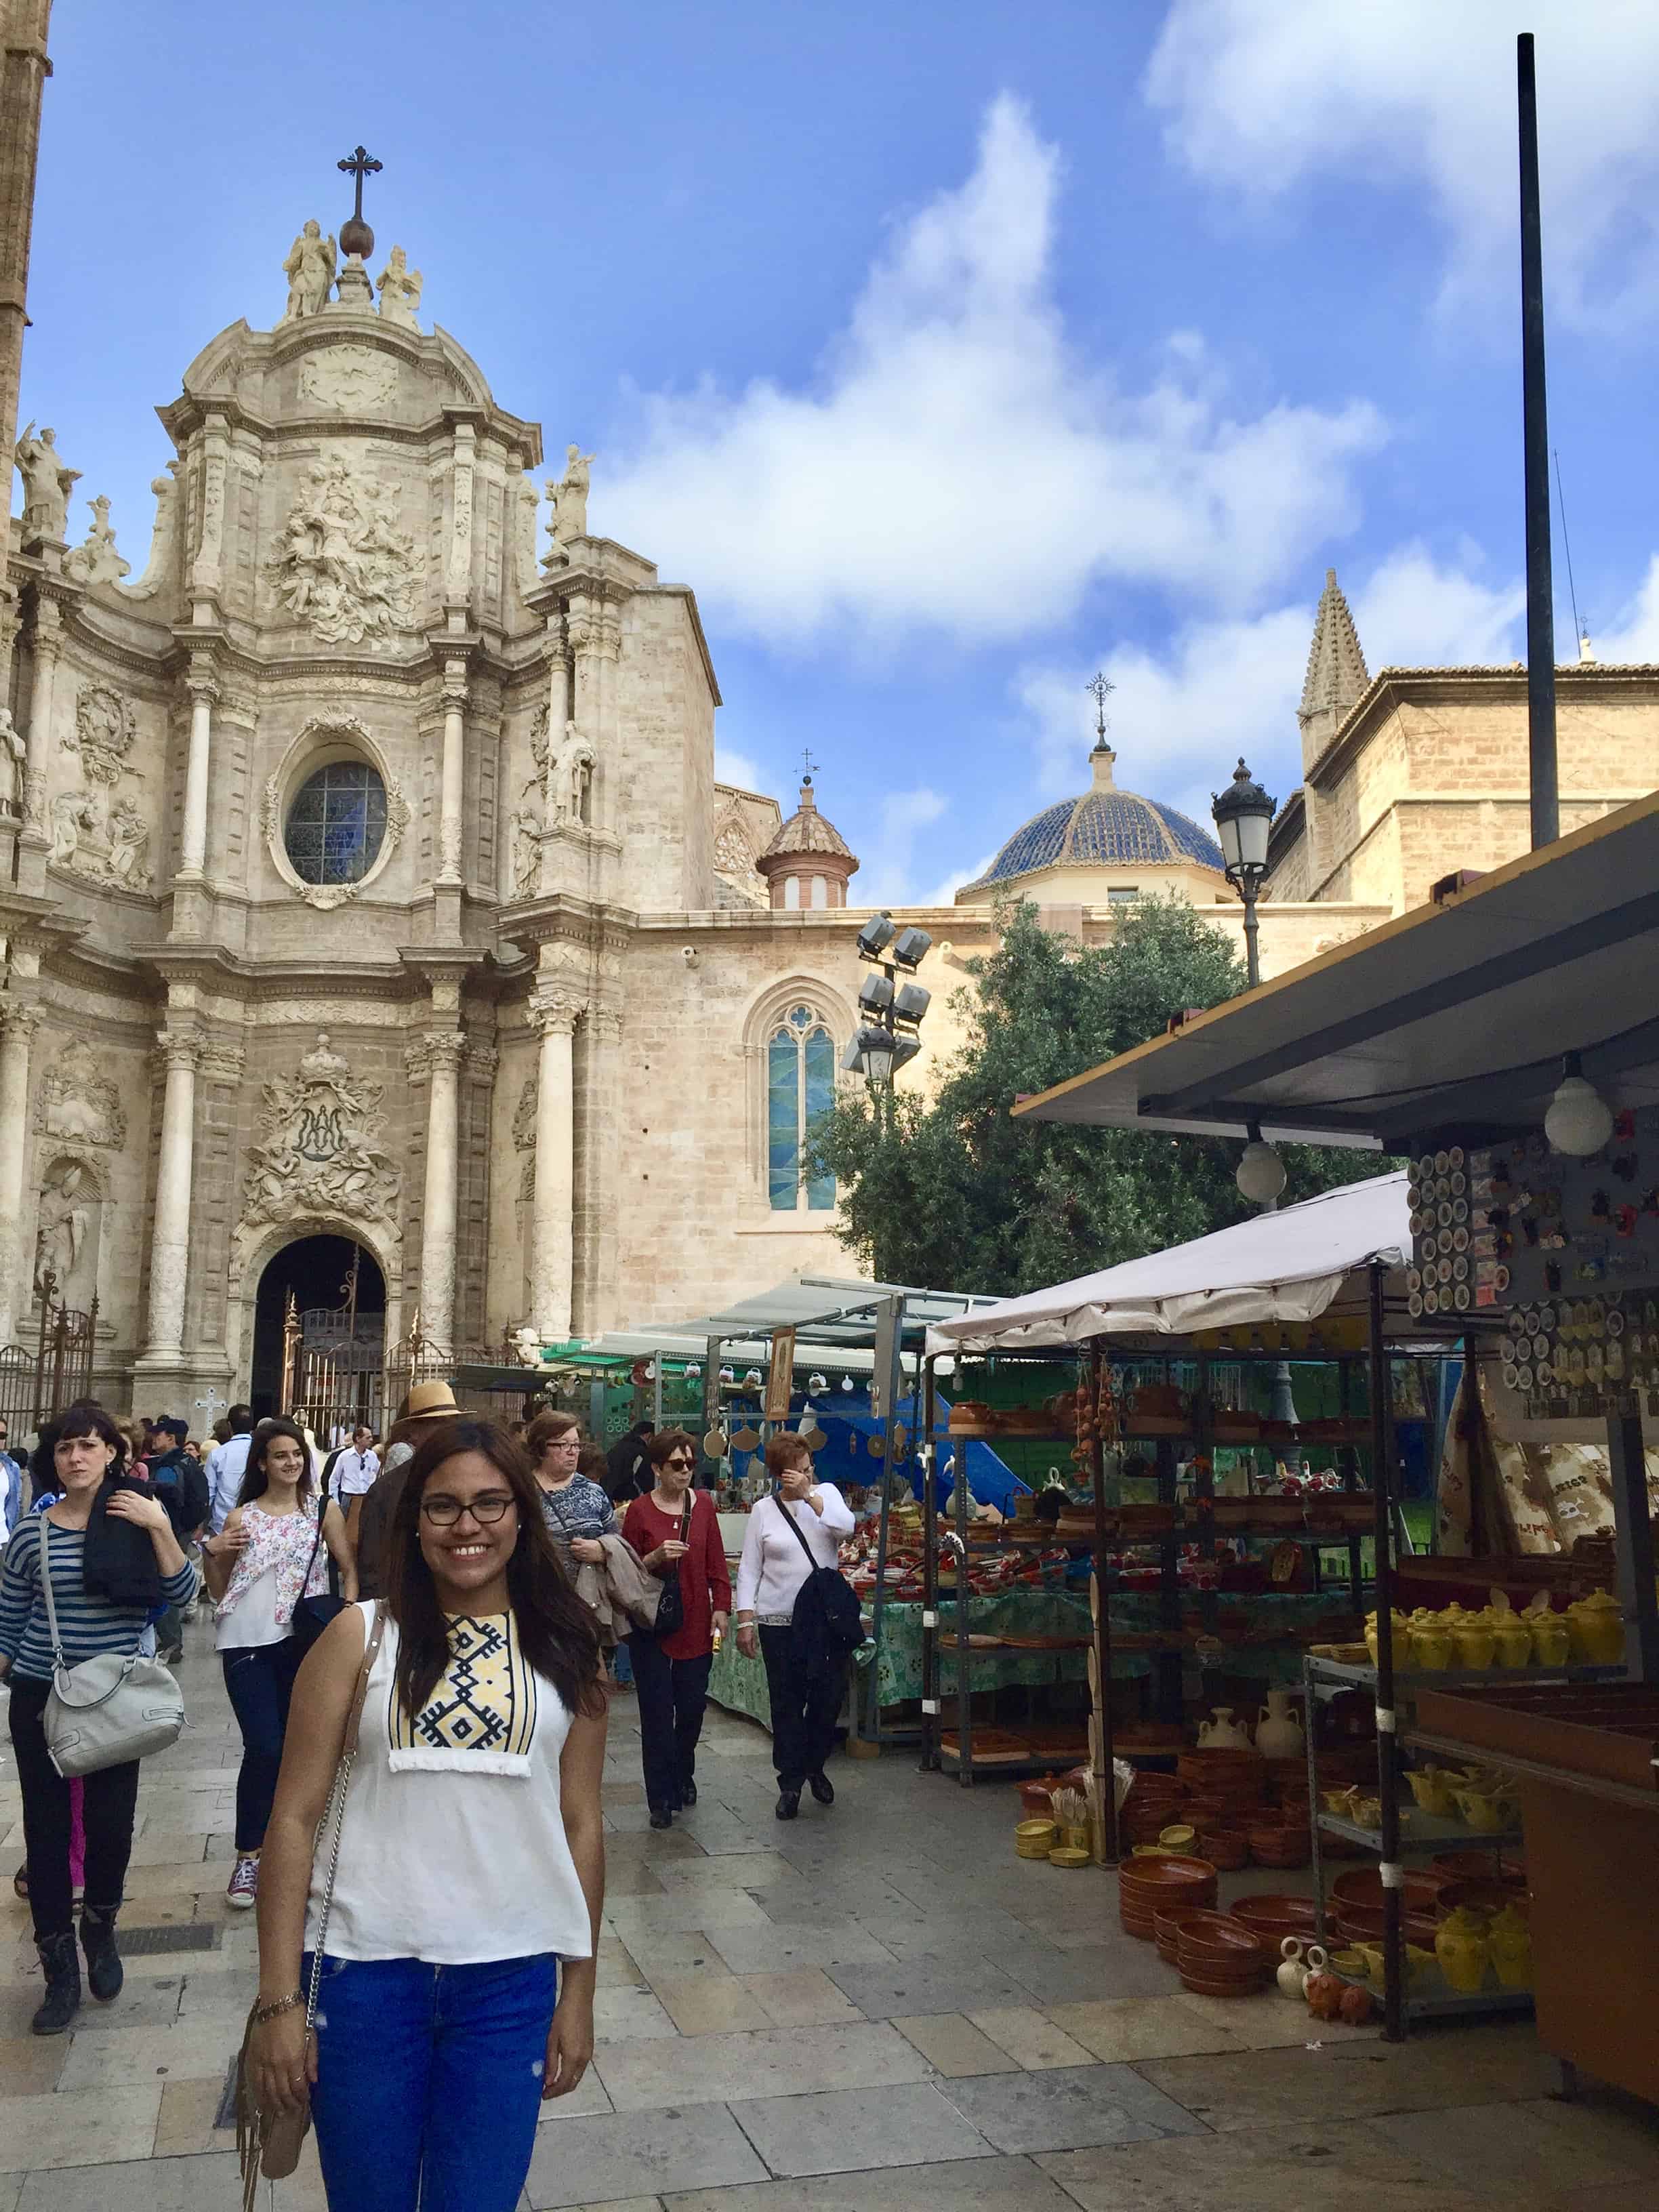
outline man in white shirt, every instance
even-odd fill
[[[373,1431],[365,1425],[360,1424],[353,1430],[350,1446],[334,1455],[329,1494],[339,1502],[343,1514],[349,1514],[352,1499],[366,1493],[372,1487],[380,1472],[380,1459],[373,1449]]]
[[[245,1403],[229,1407],[227,1416],[232,1434],[209,1454],[205,1467],[210,1498],[209,1528],[214,1536],[222,1533],[226,1519],[238,1500],[252,1443],[254,1421],[252,1407]]]

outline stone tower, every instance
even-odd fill
[[[1347,602],[1338,584],[1334,568],[1328,568],[1316,616],[1298,715],[1304,775],[1310,771],[1329,745],[1345,717],[1365,690],[1370,680]]]

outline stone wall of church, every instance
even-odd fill
[[[670,587],[639,592],[628,601],[623,614],[622,656],[617,672],[617,714],[614,756],[605,765],[611,805],[609,825],[623,842],[616,894],[622,903],[641,913],[708,910],[714,906],[714,697],[696,638],[689,594]]]

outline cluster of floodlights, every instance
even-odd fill
[[[878,966],[865,978],[857,999],[862,1022],[844,1051],[841,1064],[843,1072],[861,1075],[878,1085],[890,1085],[897,1068],[914,1058],[920,1049],[919,1026],[931,1003],[931,993],[913,981],[898,981],[896,969],[915,972],[932,945],[930,933],[910,926],[897,930],[889,913],[883,911],[867,921],[856,939],[859,957]]]

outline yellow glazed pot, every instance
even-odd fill
[[[1474,1915],[1461,1908],[1450,1913],[1440,1926],[1436,1937],[1435,1953],[1449,1988],[1459,1994],[1476,1994],[1483,1985],[1491,1957],[1491,1944],[1482,1926]]]
[[[1438,1817],[1450,1818],[1455,1816],[1455,1808],[1453,1794],[1454,1777],[1449,1770],[1431,1766],[1421,1769],[1407,1771],[1406,1778],[1419,1808],[1425,1812]]]
[[[1497,1665],[1503,1668],[1521,1668],[1531,1664],[1533,1650],[1532,1632],[1518,1615],[1512,1615],[1494,1629]]]
[[[1512,1906],[1508,1906],[1490,1921],[1487,1932],[1492,1960],[1500,1984],[1507,1989],[1530,1990],[1533,1986],[1533,1954],[1529,1928],[1524,1917]]]
[[[1419,1627],[1413,1629],[1413,1667],[1420,1671],[1446,1671],[1452,1662],[1452,1638],[1445,1629]]]
[[[1483,1626],[1458,1625],[1451,1633],[1457,1668],[1478,1669],[1489,1668],[1492,1662],[1497,1644],[1495,1632]]]
[[[1553,1613],[1531,1615],[1528,1624],[1533,1663],[1543,1666],[1561,1667],[1568,1663],[1571,1646],[1568,1625],[1564,1616]]]
[[[1505,1797],[1471,1789],[1459,1787],[1453,1794],[1459,1813],[1471,1829],[1479,1833],[1497,1833],[1510,1825],[1510,1803]]]
[[[1578,1663],[1611,1666],[1620,1664],[1625,1657],[1625,1639],[1622,1612],[1618,1601],[1605,1591],[1599,1591],[1568,1607],[1566,1614],[1571,1658]]]

